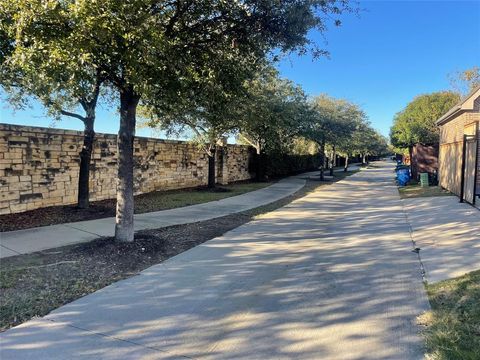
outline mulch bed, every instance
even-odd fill
[[[65,206],[56,206],[37,209],[20,213],[0,215],[0,232],[10,231],[57,224],[71,222],[96,219],[115,216],[115,212],[116,200],[112,199],[94,203],[92,203],[88,209],[80,209],[73,205]]]

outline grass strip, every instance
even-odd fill
[[[438,360],[480,360],[480,270],[472,272],[460,277],[427,285],[427,291],[432,310],[419,317],[420,323],[426,326],[424,333],[428,350],[428,358]]]

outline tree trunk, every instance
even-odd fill
[[[80,153],[80,167],[79,171],[78,194],[78,202],[77,206],[81,209],[85,209],[89,207],[89,189],[90,167],[91,157],[93,149],[93,144],[95,136],[94,127],[94,123],[95,117],[91,115],[85,118],[84,123],[84,134],[83,145],[82,149]]]
[[[362,164],[366,164],[366,154],[363,154],[362,157]]]
[[[333,145],[332,148],[332,153],[330,165],[330,176],[333,176],[334,174],[334,169],[336,161],[335,162],[336,156],[336,152],[335,145]]]
[[[344,172],[347,172],[348,171],[348,167],[349,155],[347,154],[345,159]]]
[[[257,146],[255,146],[257,159],[256,164],[256,180],[257,182],[261,182],[265,181],[265,155],[266,154],[262,153],[260,143],[257,143]]]
[[[212,189],[215,188],[216,184],[216,178],[215,173],[216,171],[215,166],[216,146],[213,146],[210,151],[210,154],[208,154],[208,188]]]
[[[120,96],[120,124],[117,143],[118,155],[117,201],[116,214],[115,239],[118,241],[134,241],[134,206],[133,173],[133,145],[135,132],[136,118],[136,110],[139,98],[130,86],[129,88],[121,91]]]
[[[324,177],[325,161],[325,141],[323,141],[320,146],[320,155],[321,159],[320,168],[320,181],[324,181]]]

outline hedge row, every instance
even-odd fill
[[[251,165],[252,172],[260,172],[260,178],[272,178],[295,174],[307,171],[317,170],[320,165],[320,157],[317,155],[296,155],[275,154],[271,155],[257,155],[253,157],[253,162]]]

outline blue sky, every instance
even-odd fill
[[[415,96],[424,93],[450,89],[449,74],[480,64],[480,0],[470,1],[361,1],[360,6],[364,9],[359,16],[349,15],[342,18],[343,24],[338,28],[331,26],[326,34],[326,42],[318,33],[311,35],[331,53],[330,58],[313,59],[309,56],[300,57],[291,55],[280,62],[279,69],[282,75],[300,84],[309,95],[324,93],[354,101],[365,109],[374,127],[387,136],[394,114],[402,109]],[[45,116],[41,106],[35,104],[31,110],[12,112],[6,103],[1,106],[0,122],[41,126],[50,126],[53,121]],[[118,128],[116,109],[100,108],[96,123],[96,132],[116,133]],[[81,130],[82,124],[78,120],[67,118],[56,123],[54,127]],[[145,136],[153,135],[150,130],[142,129],[136,133]]]

